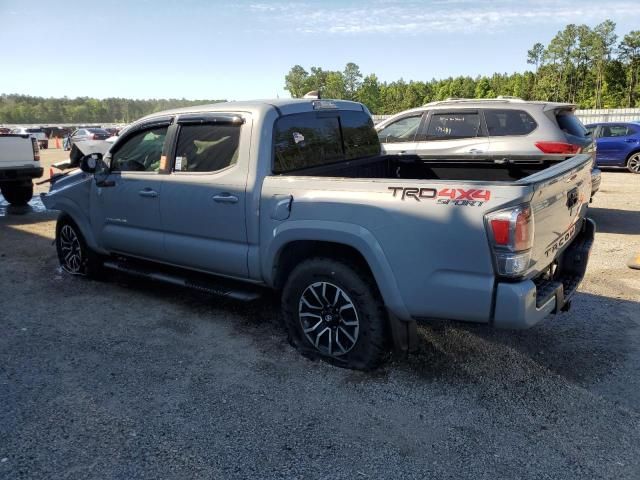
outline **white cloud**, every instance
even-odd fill
[[[484,2],[468,0],[443,0],[402,2],[395,0],[375,0],[364,7],[353,3],[340,6],[317,1],[301,3],[253,3],[248,7],[251,12],[259,14],[260,18],[278,28],[286,28],[302,34],[330,34],[339,35],[384,34],[463,33],[485,32],[489,33],[538,24],[552,24],[561,27],[569,23],[591,23],[603,21],[609,13],[624,12],[626,18],[632,17],[640,18],[640,10],[635,2],[623,0],[607,2],[607,12],[602,11],[600,0],[560,1],[543,0],[526,2],[511,0],[496,0]]]

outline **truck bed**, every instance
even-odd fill
[[[415,156],[382,155],[377,157],[372,157],[309,168],[289,173],[288,175],[326,177],[420,180],[450,180],[504,182],[511,182],[519,180],[558,164],[559,162],[501,163],[471,161],[465,162],[437,161],[426,162]]]

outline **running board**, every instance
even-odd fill
[[[129,262],[109,261],[105,261],[103,267],[113,270],[125,273],[130,275],[180,286],[208,294],[225,297],[247,302],[255,300],[261,297],[260,291],[249,288],[244,289],[231,286],[232,282],[223,279],[217,282],[215,279],[192,279],[177,274],[158,271],[139,264],[129,264]]]

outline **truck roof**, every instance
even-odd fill
[[[136,123],[157,117],[171,115],[191,113],[214,112],[233,112],[264,113],[269,110],[273,109],[278,110],[283,115],[306,112],[315,110],[314,106],[314,102],[331,102],[337,109],[344,110],[367,111],[365,107],[360,103],[346,100],[322,99],[268,99],[262,100],[223,102],[211,104],[172,109],[154,113],[146,116],[133,123]]]

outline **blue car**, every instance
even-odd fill
[[[597,147],[596,154],[596,161],[597,165],[602,167],[613,166],[625,167],[632,173],[640,173],[640,121],[636,122],[621,122],[599,123],[591,124],[586,126],[596,140]]]

